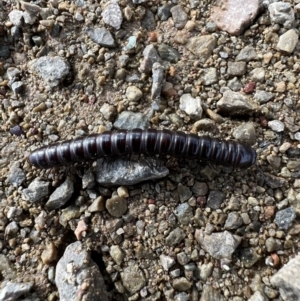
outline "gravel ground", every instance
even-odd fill
[[[216,1],[149,1],[145,0],[121,1],[80,0],[74,1],[31,1],[0,0],[0,136],[0,300],[147,300],[204,301],[231,300],[235,301],[300,300],[300,279],[294,275],[300,270],[299,242],[300,165],[299,62],[299,32],[300,0],[282,2],[250,0],[246,4],[240,0]],[[257,151],[257,165],[244,170],[181,159],[159,158],[162,163],[149,162],[152,158],[117,159],[66,169],[37,170],[26,161],[26,157],[36,148],[56,142],[114,129],[131,129],[136,127],[175,130],[203,134],[226,140],[232,139],[250,144]]]

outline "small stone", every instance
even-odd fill
[[[227,73],[229,76],[243,76],[246,72],[246,62],[240,61],[236,62],[228,62],[228,66]]]
[[[18,10],[12,10],[8,15],[9,19],[12,23],[14,25],[20,27],[22,27],[23,21],[23,15],[24,13],[22,11]]]
[[[195,195],[199,196],[203,196],[207,194],[208,190],[208,187],[206,183],[205,182],[201,182],[195,181],[193,188],[192,186],[192,191]]]
[[[248,300],[249,301],[268,301],[268,297],[267,299],[264,294],[262,292],[258,291],[256,291],[253,295],[252,294]]]
[[[217,82],[218,80],[217,69],[213,67],[211,68],[204,69],[203,80],[203,84],[206,86],[211,85]]]
[[[270,237],[266,239],[265,244],[267,251],[268,252],[270,253],[281,249],[282,247],[281,241],[278,239],[272,238],[274,237]]]
[[[135,101],[133,102],[140,100],[143,95],[142,91],[137,87],[135,86],[129,86],[126,90],[126,96],[129,101]]]
[[[0,301],[13,301],[18,299],[22,296],[28,293],[32,288],[34,284],[33,282],[23,283],[19,283],[4,281],[2,284],[0,294]],[[25,297],[21,299],[25,301]]]
[[[178,192],[180,201],[183,202],[187,201],[192,195],[192,193],[188,187],[183,185],[180,183],[178,186]]]
[[[27,12],[30,14],[35,15],[39,14],[41,10],[41,7],[35,4],[26,2],[24,1],[22,1],[21,4],[22,4],[22,8]]]
[[[298,42],[299,37],[295,30],[294,29],[290,29],[290,30],[286,32],[279,37],[279,40],[277,46],[279,49],[280,50],[288,53],[292,53],[294,50]]]
[[[182,265],[186,265],[189,261],[189,258],[185,252],[181,252],[177,254],[177,259],[178,263]]]
[[[247,123],[243,124],[234,130],[233,134],[234,138],[240,141],[249,145],[254,145],[256,142],[256,134],[255,129],[252,123]]]
[[[102,15],[104,23],[105,23],[113,27],[117,30],[119,30],[123,21],[122,14],[120,7],[117,1],[111,1],[107,3],[104,10],[101,15]]]
[[[112,258],[116,263],[116,264],[121,265],[124,259],[125,255],[121,249],[118,245],[115,245],[111,246],[110,250],[110,254]]]
[[[227,217],[224,227],[224,229],[228,230],[232,230],[237,229],[243,224],[243,221],[239,213],[237,212],[230,212]]]
[[[106,208],[111,215],[115,217],[120,217],[126,212],[128,208],[126,199],[118,196],[107,200],[106,203]]]
[[[79,220],[78,224],[74,232],[75,236],[76,236],[77,240],[81,240],[83,235],[86,230],[88,230],[88,226],[82,218],[81,220]]]
[[[173,288],[178,291],[186,291],[190,289],[192,285],[193,284],[184,277],[180,277],[182,278],[178,278],[174,279],[173,284]]]
[[[188,50],[192,52],[201,62],[205,62],[211,55],[213,51],[216,47],[217,46],[217,42],[216,38],[212,35],[204,35],[202,36],[189,38],[189,39],[186,46]]]
[[[70,177],[67,177],[67,178],[64,183],[59,186],[50,196],[49,199],[45,205],[45,207],[49,210],[54,210],[59,208],[63,206],[71,197],[74,191],[74,188],[73,183]]]
[[[24,86],[23,82],[19,81],[15,81],[17,82],[12,83],[11,87],[14,94],[15,95],[22,94]]]
[[[210,263],[204,263],[199,266],[199,278],[204,281],[205,281],[211,276],[213,269],[213,263],[209,262]]]
[[[171,62],[172,63],[177,63],[180,58],[180,54],[177,50],[170,46],[166,44],[162,43],[163,44],[160,44],[158,48],[158,52],[162,60]]]
[[[293,8],[292,8],[290,3],[280,1],[269,4],[268,8],[270,13],[270,17],[272,22],[278,24],[283,24],[285,28],[290,28],[292,25],[295,19]]]
[[[112,105],[105,103],[101,106],[100,111],[101,113],[105,119],[111,121],[114,117],[116,114],[116,108]]]
[[[161,92],[164,80],[164,68],[161,64],[156,62],[156,63],[153,64],[152,73],[152,79],[151,98],[152,100],[156,101],[160,99]]]
[[[236,58],[236,61],[243,61],[247,62],[255,60],[259,59],[258,58],[257,54],[255,50],[252,46],[246,46],[240,51]]]
[[[274,221],[277,225],[279,229],[282,229],[287,230],[292,224],[296,217],[296,213],[294,208],[293,207],[289,207],[289,208],[284,209],[277,212],[275,217]]]
[[[260,104],[262,104],[266,103],[270,101],[274,98],[274,94],[270,92],[268,92],[261,90],[256,90],[255,95],[254,93],[254,98],[259,101]]]
[[[141,27],[148,31],[152,31],[156,29],[156,23],[154,15],[151,10],[147,9],[146,10],[144,17],[141,21]]]
[[[38,178],[36,178],[33,182],[32,181],[28,187],[28,188],[23,189],[22,194],[22,198],[23,200],[27,200],[31,202],[35,202],[41,200],[41,199],[49,194],[49,182],[42,181]]]
[[[205,284],[203,287],[201,295],[201,299],[200,297],[199,301],[224,301],[226,300],[224,296],[219,292],[219,290],[213,288],[211,285]],[[238,300],[233,300],[236,301]]]
[[[166,3],[162,5],[163,6],[158,7],[157,15],[161,21],[166,21],[170,16],[171,18],[171,11],[172,5],[170,4],[166,4]]]
[[[82,178],[82,188],[84,189],[88,188],[88,189],[92,188],[95,184],[95,178],[93,172],[91,170],[87,170],[89,171],[85,172]]]
[[[265,69],[263,68],[256,68],[251,71],[251,76],[253,80],[253,81],[257,82],[262,83],[265,81]]]
[[[115,122],[114,123],[114,127],[117,129],[125,129],[127,130],[139,128],[141,129],[145,129],[149,128],[149,122],[142,113],[127,111],[123,111],[117,118]]]
[[[121,277],[123,285],[128,292],[132,295],[137,292],[143,287],[145,286],[146,282],[146,280],[142,271],[138,266],[139,265],[130,265],[127,267],[125,267],[121,273]]]
[[[122,197],[123,198],[127,198],[129,197],[129,193],[127,187],[123,186],[120,186],[117,190],[118,196]]]
[[[173,258],[169,256],[167,256],[163,254],[161,254],[159,258],[160,258],[160,261],[162,266],[165,271],[167,271],[176,263],[174,259],[175,258]]]
[[[191,223],[192,223],[193,217],[193,210],[191,206],[187,203],[183,203],[176,207],[175,212],[176,216],[178,220],[181,224],[187,225]]]
[[[26,177],[25,173],[22,169],[18,167],[19,164],[17,163],[15,164],[13,164],[9,171],[7,178],[7,181],[12,185],[15,187],[17,187],[21,186],[24,181],[25,181]]]
[[[179,243],[185,238],[185,234],[181,228],[177,228],[170,232],[170,234],[166,237],[166,241],[165,241],[167,246],[174,246]]]
[[[143,52],[144,59],[143,60],[139,68],[140,72],[146,73],[150,73],[152,70],[153,64],[156,62],[160,63],[161,61],[161,59],[158,54],[153,44],[149,44],[151,45],[146,46]]]
[[[42,258],[43,263],[49,265],[49,264],[57,259],[57,249],[55,245],[52,242],[47,244],[41,255],[41,260]]]
[[[187,21],[188,17],[183,8],[181,5],[174,5],[170,10],[174,22],[174,26],[178,29],[183,29]]]
[[[103,197],[101,196],[100,196],[96,198],[93,202],[88,208],[89,212],[97,212],[104,211],[105,209],[105,201]]]
[[[240,252],[240,256],[241,260],[246,268],[249,268],[253,266],[256,262],[260,260],[261,256],[257,254],[257,252],[252,248],[242,248]]]
[[[179,108],[187,114],[193,118],[198,119],[200,119],[202,115],[203,109],[202,109],[200,97],[193,98],[191,94],[183,94],[180,98],[180,104]]]
[[[114,39],[110,32],[105,28],[103,27],[100,28],[96,27],[98,28],[92,28],[94,29],[88,28],[86,29],[87,35],[96,43],[104,47],[112,48],[116,47],[116,44]]]
[[[226,195],[225,194],[221,192],[216,190],[211,190],[213,191],[210,191],[207,202],[207,207],[214,209],[219,209],[224,201],[226,197]]]
[[[282,122],[278,120],[273,120],[268,122],[268,126],[275,132],[283,132],[285,127],[283,122]]]

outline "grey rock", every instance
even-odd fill
[[[120,158],[113,160],[105,159],[101,159],[97,161],[96,177],[96,181],[100,184],[111,185],[133,185],[145,181],[155,179],[159,179],[168,175],[170,171],[164,166],[154,166],[158,163],[153,159],[148,158],[148,160],[141,158],[137,161],[130,160],[122,158]]]
[[[70,70],[69,64],[64,61],[61,57],[57,56],[53,57],[44,56],[30,62],[29,64],[29,68],[34,72],[38,73],[43,79],[46,83],[48,83],[51,87],[55,87],[58,86],[61,81],[69,74]]]
[[[10,82],[13,82],[18,80],[21,74],[21,72],[18,68],[12,67],[8,67],[10,68],[7,68],[6,74]]]
[[[228,88],[232,90],[232,91],[236,91],[236,92],[241,90],[243,86],[240,80],[236,77],[233,77],[235,78],[229,80],[228,83]]]
[[[135,36],[131,36],[128,38],[128,42],[123,49],[126,52],[132,51],[136,48],[137,44],[137,38]]]
[[[237,212],[230,212],[227,217],[226,221],[225,222],[224,228],[227,230],[231,230],[238,229],[243,223],[243,221],[239,213]]]
[[[121,273],[121,278],[123,285],[125,288],[131,295],[137,292],[142,288],[145,286],[146,282],[145,277],[142,271],[138,266],[139,265],[130,265],[127,267],[125,267]]]
[[[216,38],[212,35],[202,35],[204,36],[197,37],[193,37],[189,39],[186,45],[187,49],[197,56],[199,60],[203,63],[210,57],[213,51],[216,47],[217,46],[217,42]]]
[[[187,203],[183,203],[176,207],[175,212],[176,215],[178,219],[179,223],[186,225],[192,223],[193,217],[193,210],[191,206]]]
[[[274,98],[275,97],[273,93],[264,91],[262,90],[256,90],[255,95],[254,93],[254,98],[261,104],[267,103],[268,102]]]
[[[187,201],[192,195],[192,193],[190,189],[188,188],[190,187],[185,186],[180,183],[178,185],[178,193],[180,201],[183,202]]]
[[[18,167],[19,164],[17,163],[15,164],[13,164],[9,171],[7,178],[7,181],[15,187],[17,187],[21,186],[23,182],[24,182],[26,178],[26,174],[25,173],[22,169]]]
[[[265,181],[267,185],[274,189],[284,186],[286,184],[286,180],[280,177],[275,176],[267,172],[264,173],[265,179]]]
[[[268,252],[270,253],[278,250],[282,249],[282,244],[280,240],[278,239],[272,238],[274,237],[270,237],[266,239],[265,244],[267,251]]]
[[[177,253],[177,260],[180,265],[187,265],[187,264],[189,261],[189,256],[184,252],[179,252],[181,253]]]
[[[152,70],[153,64],[156,62],[160,63],[161,62],[161,58],[159,56],[157,51],[154,46],[155,45],[149,44],[151,45],[146,46],[143,52],[143,55],[144,57],[139,69],[140,71],[141,72],[146,73],[150,73]]]
[[[45,205],[45,207],[49,210],[54,210],[59,208],[63,206],[71,197],[74,191],[74,186],[72,181],[70,177],[67,177],[67,178],[64,183],[63,183],[50,195],[49,199]]]
[[[291,3],[279,1],[277,2],[271,3],[268,7],[268,9],[270,13],[270,17],[272,22],[278,24],[283,24],[285,28],[290,28],[292,25],[295,19],[295,17],[293,9],[290,4]]]
[[[156,26],[156,22],[153,14],[151,10],[147,9],[146,10],[144,17],[141,22],[141,27],[148,31],[152,31],[155,30]]]
[[[250,46],[246,46],[240,51],[236,58],[236,61],[243,61],[247,62],[251,61],[259,59],[258,58],[258,56],[254,47]]]
[[[66,249],[63,256],[56,265],[55,282],[58,288],[60,301],[76,300],[80,294],[82,299],[87,300],[95,301],[97,300],[108,301],[108,296],[105,287],[104,280],[97,265],[92,261],[90,253],[85,248],[78,240],[77,242],[70,244]]]
[[[158,8],[157,14],[158,18],[162,21],[166,21],[170,16],[171,18],[171,11],[172,5],[170,4],[164,4]]]
[[[251,71],[251,76],[254,82],[258,82],[263,83],[265,80],[265,69],[261,67],[262,68],[256,68]]]
[[[185,234],[181,228],[177,228],[170,232],[170,234],[166,237],[166,241],[165,241],[167,246],[174,246],[179,243],[185,238]]]
[[[95,184],[95,178],[93,172],[91,170],[87,170],[84,174],[82,178],[82,188],[84,189],[88,188],[88,189],[93,187]]]
[[[175,259],[169,256],[167,256],[163,254],[161,254],[159,258],[160,258],[160,261],[162,266],[165,271],[167,271],[176,263]]]
[[[119,5],[117,1],[113,0],[114,1],[109,1],[106,5],[104,10],[101,15],[102,15],[104,23],[105,23],[111,26],[117,30],[119,30],[121,26],[123,19],[121,10]]]
[[[201,266],[198,266],[199,277],[197,277],[201,280],[205,281],[211,276],[213,269],[214,266],[212,262],[207,262],[209,263],[198,264]]]
[[[188,93],[189,94],[183,94],[180,98],[180,104],[179,108],[191,117],[197,119],[201,119],[203,111],[201,104],[201,103],[200,97],[193,98],[192,95]]]
[[[174,301],[189,301],[190,299],[188,294],[184,292],[182,292],[180,293],[175,295],[174,297]]]
[[[116,245],[112,245],[110,248],[110,254],[113,260],[119,265],[121,265],[125,256],[125,255],[121,249],[120,246]]]
[[[22,194],[22,199],[27,200],[31,202],[35,202],[40,200],[44,197],[46,197],[49,193],[49,182],[43,181],[42,181],[38,178],[37,178],[33,181],[32,181],[28,187],[29,188],[23,189]]]
[[[244,3],[238,0],[230,0],[223,3],[217,2],[217,5],[212,7],[212,11],[211,18],[217,25],[220,29],[227,32],[232,35],[238,35],[242,34],[245,29],[254,21],[259,11],[260,6],[258,0],[252,0],[247,2],[247,5],[244,5]]]
[[[27,24],[32,25],[37,21],[38,17],[38,15],[31,14],[25,11],[23,14],[24,22]]]
[[[274,221],[277,225],[279,229],[282,229],[287,230],[292,224],[296,217],[296,213],[294,208],[292,207],[290,207],[279,211],[276,213]]]
[[[201,182],[195,181],[195,183],[193,187],[192,188],[192,192],[196,195],[198,196],[202,196],[206,195],[208,191],[208,187],[206,183],[205,182]]]
[[[186,291],[190,289],[192,285],[193,284],[184,277],[182,277],[174,279],[172,284],[174,289],[178,291]]]
[[[30,291],[34,284],[32,282],[24,283],[7,282],[3,282],[1,286],[0,299],[0,301],[14,301],[25,294],[26,294]]]
[[[43,41],[40,36],[34,35],[36,36],[32,36],[32,40],[36,46],[40,46],[38,47],[42,46],[43,42]]]
[[[153,100],[159,100],[160,98],[162,88],[164,81],[164,68],[161,64],[156,62],[156,63],[153,64],[152,71],[152,79],[151,98]]]
[[[128,208],[126,199],[118,196],[116,196],[111,198],[106,201],[106,209],[108,210],[109,214],[115,217],[120,217],[126,212]]]
[[[286,264],[273,276],[270,279],[271,284],[276,287],[279,288],[280,294],[283,300],[288,301],[298,301],[300,297],[300,278],[295,276],[295,271],[300,271],[300,256],[299,254],[294,258],[290,259],[288,263]]]
[[[233,134],[234,138],[242,142],[250,145],[254,145],[256,142],[256,134],[255,129],[252,123],[246,123],[239,126],[239,127],[234,130]]]
[[[254,248],[244,248],[240,250],[240,258],[246,268],[250,268],[251,267],[259,260],[260,260],[261,256],[258,254]]]
[[[267,301],[269,300],[262,292],[258,291],[256,291],[253,295],[252,294],[248,300],[249,301]]]
[[[203,84],[206,86],[211,85],[217,82],[218,80],[217,69],[213,67],[205,69],[204,68],[203,80]]]
[[[10,21],[12,22],[12,24],[18,27],[21,27],[23,24],[23,15],[24,13],[22,11],[18,10],[12,10],[9,14],[8,16]]]
[[[225,194],[221,192],[216,190],[211,190],[213,191],[210,191],[207,202],[207,207],[214,209],[219,209],[221,205],[224,201],[226,197],[226,195]]]
[[[15,235],[19,230],[18,224],[14,221],[11,222],[6,226],[5,231],[5,236],[7,237],[11,237]]]
[[[176,5],[172,7],[170,11],[171,12],[174,23],[174,26],[178,29],[183,29],[187,21],[188,17],[188,16],[185,12],[182,6],[180,5]]]
[[[22,94],[24,86],[23,82],[21,81],[15,81],[17,82],[13,82],[11,85],[12,90],[14,94],[15,95]]]
[[[166,44],[162,43],[163,44],[160,44],[158,48],[158,52],[162,60],[168,61],[172,63],[177,63],[180,58],[180,54],[177,50],[170,46]]]
[[[116,113],[116,108],[112,105],[105,103],[101,106],[100,111],[101,113],[106,120],[112,120]]]
[[[142,113],[137,113],[129,111],[123,111],[117,118],[115,122],[114,123],[114,127],[118,129],[127,129],[129,130],[138,128],[142,129],[146,129],[149,128],[149,122]]]
[[[228,62],[228,66],[227,73],[229,76],[243,76],[246,72],[246,63],[242,61],[238,61],[240,62]]]
[[[240,115],[252,113],[255,109],[254,105],[250,103],[246,97],[240,93],[231,91],[232,90],[228,90],[224,92],[223,96],[217,103],[217,107],[219,112],[223,112],[232,115]]]
[[[207,284],[203,286],[203,288],[201,296],[202,297],[198,300],[201,301],[224,301],[226,300],[224,296],[223,297],[219,291],[215,289],[210,285]]]
[[[102,27],[101,28],[97,27],[98,28],[87,28],[86,31],[88,36],[96,43],[104,47],[111,48],[117,47],[114,39],[112,35],[106,28]]]
[[[269,121],[268,124],[268,125],[273,131],[278,132],[283,132],[285,127],[284,123],[279,120],[271,120],[273,121]]]
[[[232,255],[241,242],[241,236],[234,235],[227,231],[214,233],[208,235],[202,230],[196,228],[195,238],[200,245],[215,259],[224,259],[222,258],[231,259]]]
[[[6,45],[0,45],[0,59],[3,59],[4,60],[9,58],[10,56],[10,51],[8,46]]]
[[[279,42],[278,40],[277,48],[282,51],[289,53],[292,53],[294,50],[297,44],[299,39],[299,35],[297,33],[294,29],[290,29],[290,30],[286,32],[279,37]]]
[[[35,15],[39,14],[41,10],[41,7],[35,4],[26,2],[25,1],[21,1],[22,6],[26,12],[30,14]]]

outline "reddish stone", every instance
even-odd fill
[[[247,83],[244,87],[244,89],[243,89],[246,94],[249,94],[253,92],[256,86],[256,83],[254,82],[251,82]]]

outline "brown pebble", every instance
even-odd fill
[[[266,219],[269,219],[273,217],[275,212],[275,207],[273,206],[269,206],[265,207],[265,209],[264,214]]]
[[[44,250],[41,255],[41,258],[44,264],[49,264],[54,261],[56,260],[57,256],[57,250],[55,244],[51,242],[52,243],[47,244],[45,249]]]
[[[149,41],[152,42],[157,42],[158,37],[158,33],[154,31],[150,32],[148,32]]]
[[[244,89],[243,89],[246,94],[251,94],[254,90],[256,86],[256,83],[254,82],[251,82],[247,83],[244,87]]]

